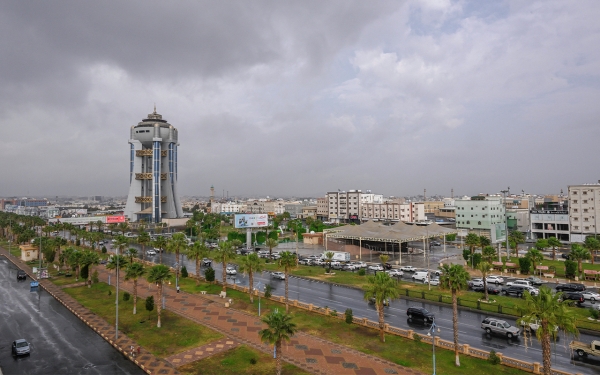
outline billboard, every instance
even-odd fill
[[[235,223],[235,228],[255,228],[264,227],[268,226],[268,214],[235,214],[234,225]]]
[[[122,214],[121,216],[106,216],[106,221],[104,221],[108,224],[117,223],[123,223],[125,222],[125,218]]]
[[[491,235],[491,243],[496,243],[506,241],[506,227],[505,223],[497,223],[492,226],[490,233]]]

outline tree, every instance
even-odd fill
[[[251,253],[240,260],[239,269],[243,274],[248,274],[249,280],[249,290],[250,300],[253,304],[253,290],[254,292],[253,283],[253,272],[260,272],[264,271],[265,267],[264,263],[260,259],[256,253]],[[287,275],[286,277],[286,283],[287,281]]]
[[[148,245],[152,242],[149,233],[143,230],[141,230],[138,235],[137,240],[137,241],[141,246],[142,244],[142,260],[144,260],[145,259],[146,247]]]
[[[224,241],[220,242],[218,248],[214,252],[214,259],[222,264],[222,275],[223,291],[226,292],[226,270],[227,262],[233,259],[235,259],[236,255],[235,251],[231,245],[230,241]]]
[[[92,266],[95,265],[99,264],[100,258],[99,254],[97,252],[90,250],[85,250],[82,252],[81,261],[81,266],[86,267],[87,265],[88,269],[88,288],[91,288],[92,278]]]
[[[169,241],[168,240],[167,251],[175,253],[177,265],[176,270],[176,280],[179,276],[179,270],[181,263],[180,257],[180,253],[187,248],[187,239],[183,233],[175,233]]]
[[[289,341],[296,332],[297,330],[296,324],[292,322],[292,317],[288,314],[275,311],[267,315],[262,320],[268,327],[258,332],[262,342],[274,344],[276,349],[276,371],[277,375],[281,375],[281,350],[283,341]]]
[[[479,246],[479,236],[478,236],[474,233],[469,233],[465,238],[465,245],[468,246],[471,254],[471,259],[473,255],[474,254],[475,248]]]
[[[126,269],[125,280],[133,280],[133,314],[136,315],[137,303],[137,284],[138,278],[142,277],[145,274],[146,270],[142,263],[135,262],[128,265]]]
[[[154,310],[154,296],[150,295],[145,300],[145,307],[146,309],[149,313]]]
[[[367,284],[364,288],[364,298],[366,301],[375,300],[375,306],[378,313],[380,333],[380,341],[385,343],[384,329],[385,329],[384,306],[385,302],[399,297],[399,292],[396,286],[396,282],[385,272],[380,272],[367,278]]]
[[[120,255],[125,255],[125,250],[129,244],[129,242],[128,238],[122,235],[118,235],[115,240],[115,245],[114,245]]]
[[[132,263],[133,263],[133,259],[138,255],[138,250],[135,248],[129,248],[128,250],[127,248],[125,255],[129,257],[129,262]]]
[[[590,254],[588,250],[581,245],[579,244],[572,244],[571,249],[570,255],[570,259],[577,261],[578,265],[578,271],[580,275],[580,277],[583,271],[582,265],[582,261],[585,260],[590,259]]]
[[[486,245],[482,250],[482,259],[488,263],[492,263],[494,259],[497,255],[497,253],[493,246],[489,245]]]
[[[200,280],[200,263],[203,258],[208,258],[210,253],[210,249],[206,245],[204,241],[196,241],[191,245],[187,248],[186,255],[188,259],[195,261],[196,275],[196,284],[198,287]]]
[[[119,275],[119,270],[123,269],[128,265],[128,261],[126,257],[122,255],[112,255],[109,259],[106,265],[106,268],[110,270],[115,270],[115,275],[118,279]]]
[[[288,289],[289,275],[289,271],[297,266],[297,259],[296,255],[288,251],[282,252],[278,263],[279,267],[283,267],[285,274],[285,297],[286,313],[290,312],[289,311]]]
[[[453,265],[445,264],[441,267],[442,273],[440,277],[440,286],[442,289],[451,290],[453,306],[453,324],[454,340],[455,362],[455,366],[460,366],[460,362],[458,348],[458,302],[457,298],[458,292],[467,287],[467,283],[470,278],[469,274],[466,271],[461,265]]]
[[[584,248],[586,248],[590,253],[590,255],[591,263],[594,264],[594,260],[596,253],[600,248],[600,241],[594,237],[592,236],[587,236],[583,244]]]
[[[518,247],[520,243],[521,244],[525,243],[525,237],[523,233],[518,231],[514,231],[509,233],[509,241],[514,244],[515,253],[517,258],[519,257]]]
[[[384,254],[381,254],[379,257],[382,263],[382,265],[385,265],[389,259],[389,256]]]
[[[162,264],[151,267],[147,275],[147,279],[149,283],[156,283],[157,287],[157,313],[158,317],[157,326],[159,329],[161,326],[161,321],[162,303],[161,305],[163,290],[163,286],[164,282],[170,280],[171,276],[170,268]]]
[[[158,249],[159,249],[160,257],[159,262],[162,263],[162,255],[167,246],[167,241],[164,236],[160,236],[154,241],[153,242],[153,246]]]
[[[535,275],[536,266],[543,261],[544,257],[541,251],[535,248],[531,248],[526,254],[526,258],[528,258],[531,260],[533,267],[534,273]]]
[[[574,312],[569,308],[569,300],[561,301],[562,292],[554,294],[548,287],[542,286],[539,291],[539,294],[534,296],[527,292],[525,294],[525,307],[521,309],[522,318],[518,319],[517,324],[522,324],[526,325],[534,323],[540,326],[535,332],[536,338],[541,342],[543,358],[543,375],[551,375],[551,338],[556,339],[559,331],[576,335],[578,335],[578,331],[576,327],[576,318]]]
[[[489,274],[491,268],[491,264],[486,261],[485,261],[478,263],[477,269],[481,272],[483,281],[484,283],[484,297],[486,301],[489,301],[489,298],[487,286],[487,281],[486,279]]]
[[[278,246],[278,241],[274,239],[270,238],[267,238],[265,242],[265,244],[269,249],[269,259],[272,259],[272,249]]]
[[[76,272],[76,276],[75,278],[77,282],[78,280],[81,269],[82,263],[82,255],[83,255],[82,251],[75,250],[69,254],[69,257],[68,262],[70,266],[75,267]]]
[[[556,260],[556,249],[561,246],[562,246],[562,243],[555,237],[550,237],[548,240],[548,246],[552,248],[553,252],[553,260]]]
[[[487,246],[489,246],[491,245],[491,241],[488,237],[484,236],[479,236],[479,246],[482,250],[483,253],[483,249]]]
[[[334,253],[330,251],[329,251],[324,254],[326,258],[325,261],[328,268],[327,269],[327,273],[330,273],[331,269],[331,265],[334,255]]]

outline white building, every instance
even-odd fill
[[[502,197],[496,196],[476,196],[465,199],[455,199],[455,207],[456,225],[457,229],[466,229],[479,235],[483,235],[492,238],[492,230],[497,231],[505,222],[505,208],[502,202]]]
[[[569,211],[571,242],[583,242],[588,235],[594,235],[598,233],[599,218],[600,210],[600,181],[596,184],[592,184],[572,185],[568,187]]]
[[[531,237],[533,240],[542,239],[547,239],[551,237],[556,237],[562,242],[570,242],[569,217],[569,212],[566,210],[530,210],[531,233]]]
[[[358,220],[361,216],[361,197],[362,193],[361,190],[351,190],[349,191],[328,192],[326,196],[328,208],[328,221],[338,223],[346,222],[349,220]]]
[[[407,222],[416,222],[426,220],[424,205],[423,203],[407,203],[388,202],[384,203],[366,203],[361,205],[361,220],[364,221],[370,220],[377,221],[387,221],[396,222],[400,221]]]
[[[211,211],[214,213],[221,213],[225,214],[238,213],[246,213],[246,203],[236,202],[214,202]]]

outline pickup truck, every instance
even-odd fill
[[[576,341],[572,341],[569,345],[570,349],[577,353],[578,356],[583,357],[590,355],[593,356],[600,356],[600,340],[595,340],[588,344],[582,342]]]

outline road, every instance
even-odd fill
[[[77,374],[96,374],[100,375],[115,374],[141,375],[146,373],[127,359],[45,291],[30,292],[29,278],[25,281],[16,281],[16,267],[5,258],[0,257],[0,333],[0,367],[4,375]],[[31,355],[17,358],[12,356],[11,349],[12,340],[24,338],[32,345]]]

